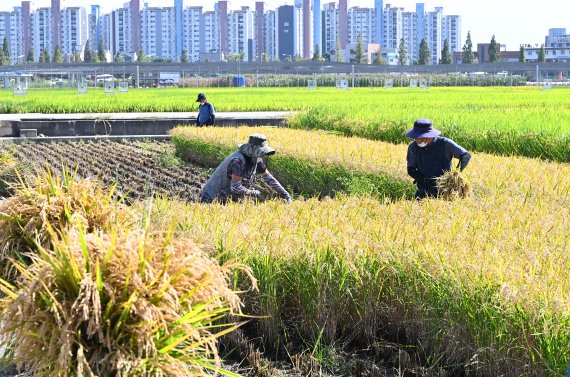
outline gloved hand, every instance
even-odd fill
[[[264,201],[265,199],[265,198],[262,193],[258,190],[257,189],[253,189],[247,194],[250,196],[257,199],[257,200]]]
[[[436,187],[437,185],[437,178],[430,178],[424,177],[424,182],[423,182],[425,187]]]

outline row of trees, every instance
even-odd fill
[[[90,41],[88,39],[84,49],[83,60],[79,52],[75,52],[71,59],[72,62],[79,62],[94,63],[107,61],[104,40],[100,41],[96,52],[91,49]],[[42,50],[39,57],[39,63],[63,63],[64,59],[61,48],[57,44],[52,59],[47,49]],[[475,63],[475,56],[470,31],[468,31],[466,41],[463,47],[463,63],[470,64]],[[353,63],[367,63],[367,55],[363,45],[362,35],[360,33],[355,49],[350,51],[354,55]],[[431,64],[431,54],[425,37],[420,44],[418,61],[412,64],[425,65]],[[501,62],[500,46],[493,35],[489,47],[489,62]],[[398,65],[408,65],[408,58],[404,38],[401,38],[398,49]],[[7,39],[4,37],[2,49],[0,53],[0,65],[10,65],[10,51]],[[445,39],[439,64],[452,64],[449,41]],[[330,60],[330,54],[321,55],[319,45],[316,45],[312,60],[317,61]],[[164,59],[151,59],[145,55],[143,47],[138,50],[137,62],[164,61]],[[344,62],[344,58],[341,52],[340,41],[338,38],[334,54],[336,62]],[[245,53],[227,55],[228,61],[244,61]],[[376,55],[373,64],[386,65],[380,49]],[[546,57],[544,43],[538,53],[538,62],[546,62]],[[521,44],[519,56],[519,62],[526,62],[526,54],[525,47]],[[25,62],[33,63],[35,60],[34,49],[30,48]],[[180,62],[185,63],[189,62],[187,50],[183,48]],[[114,58],[114,62],[125,62],[123,54],[117,53]],[[262,56],[262,61],[270,61],[268,56],[265,52]],[[297,57],[290,57],[291,60],[297,60]]]
[[[419,52],[418,61],[412,64],[427,65],[431,64],[431,53],[426,38],[423,38],[419,47]],[[359,34],[357,43],[355,47],[351,52],[354,57],[353,63],[367,63],[367,58],[366,53],[363,47],[362,35]],[[463,63],[470,64],[475,62],[475,57],[470,32],[468,32],[466,41],[463,47]],[[496,41],[493,34],[489,49],[489,58],[490,62],[499,62],[501,59],[500,46]],[[404,38],[401,38],[398,49],[398,65],[408,65],[408,56]],[[452,64],[452,58],[448,39],[445,39],[439,64]],[[344,58],[341,52],[340,41],[338,38],[334,54],[336,62],[343,62]],[[372,64],[384,65],[388,64],[382,56],[381,50],[379,50]],[[316,45],[314,54],[312,60],[315,61],[325,60],[329,56],[320,57],[320,50],[318,45]],[[524,59],[524,51],[521,52],[522,59]]]

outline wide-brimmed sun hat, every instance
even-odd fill
[[[415,121],[413,128],[407,131],[406,134],[408,137],[416,139],[419,138],[429,138],[438,136],[442,133],[433,127],[432,121],[428,119],[423,118]]]
[[[261,157],[265,155],[271,155],[275,154],[275,150],[268,146],[266,135],[256,133],[249,136],[248,143],[239,144],[238,149],[241,153],[248,157],[253,158],[257,158]]]

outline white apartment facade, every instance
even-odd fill
[[[277,23],[276,12],[272,10],[265,12],[264,16],[265,30],[265,44],[267,57],[269,61],[274,61],[278,60],[279,55],[277,50],[278,42]]]
[[[141,45],[146,56],[151,59],[159,58],[175,60],[176,56],[175,25],[174,20],[175,16],[174,7],[145,7],[141,12]]]
[[[365,49],[368,44],[374,43],[375,39],[375,10],[372,8],[366,8],[354,7],[349,9],[348,14],[348,43],[357,45],[359,33],[362,37],[362,41]]]
[[[228,48],[229,54],[239,54],[244,53],[244,61],[252,61],[255,54],[255,37],[254,30],[255,12],[250,11],[248,7],[244,7],[240,10],[230,12],[228,16]]]
[[[206,47],[205,38],[207,37],[201,33],[203,26],[203,18],[202,7],[198,6],[196,7],[187,7],[183,12],[184,25],[183,28],[183,49],[186,49],[189,61],[192,62],[199,62],[200,54]]]
[[[412,64],[418,60],[419,54],[418,55],[419,47],[417,44],[417,33],[418,33],[416,12],[402,12],[402,23],[403,27],[402,32],[402,36],[404,39],[404,45],[406,52],[406,56],[407,58],[405,64]],[[398,43],[398,49],[399,47],[399,41]]]
[[[64,56],[72,57],[76,52],[83,53],[88,37],[87,13],[85,7],[67,7],[62,10],[60,18],[61,22],[61,26],[60,47]],[[96,51],[97,47],[98,46],[89,44],[92,51]]]
[[[33,12],[31,17],[32,39],[32,43],[34,50],[35,61],[38,61],[41,53],[45,48],[52,57],[55,46],[52,46],[52,25],[51,8],[47,7],[43,8],[40,8]]]
[[[219,27],[218,16],[215,12],[211,11],[203,12],[203,33],[204,49],[203,51],[207,53],[220,51],[220,31]]]
[[[324,55],[325,53],[334,54],[336,48],[336,44],[338,36],[338,26],[339,22],[338,9],[325,5],[323,12],[323,23],[324,31],[322,37],[323,38],[322,45],[321,54]]]
[[[113,58],[118,54],[127,55],[133,52],[133,47],[131,29],[131,18],[130,9],[126,8],[121,8],[112,12],[111,27],[112,42],[111,51]]]
[[[461,28],[461,20],[460,16],[455,15],[443,16],[442,33],[442,47],[446,39],[448,40],[450,49],[450,53],[462,51]]]
[[[443,29],[442,28],[443,15],[442,8],[438,7],[435,12],[428,12],[425,17],[426,21],[425,29],[426,33],[426,38],[428,46],[431,56],[431,64],[433,65],[438,64],[441,58],[441,54],[443,46],[442,33]]]
[[[14,11],[10,12],[0,12],[0,48],[2,48],[5,38],[8,44],[10,63],[14,64],[25,61],[26,57],[23,48],[23,36],[21,7],[14,7]]]
[[[403,9],[398,7],[393,7],[389,5],[386,5],[384,16],[384,36],[385,50],[396,49],[398,48],[399,42],[403,35],[403,23],[402,19]]]

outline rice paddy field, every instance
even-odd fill
[[[301,88],[224,88],[188,89],[131,90],[127,93],[113,96],[105,95],[101,89],[90,90],[88,94],[79,96],[73,90],[33,90],[25,97],[13,97],[8,93],[0,93],[0,111],[7,113],[81,113],[130,112],[183,112],[196,110],[195,96],[200,91],[205,91],[218,112],[288,110],[299,112],[287,121],[292,128],[329,130],[348,136],[358,136],[370,139],[399,143],[407,141],[403,133],[417,118],[428,117],[447,135],[470,149],[489,153],[514,154],[566,162],[570,162],[570,103],[567,99],[570,90],[564,87],[542,92],[537,87],[438,87],[427,90],[404,88],[354,88],[344,91],[331,88],[321,88],[311,91]]]
[[[210,342],[219,323],[223,309],[245,314],[247,322],[235,330],[235,315],[225,319],[218,344],[222,354],[245,359],[251,376],[279,375],[271,363],[285,361],[300,375],[409,376],[559,376],[567,374],[570,359],[570,219],[569,107],[564,88],[543,92],[528,88],[431,88],[425,91],[405,89],[304,90],[248,89],[241,92],[236,89],[210,89],[206,92],[218,111],[289,110],[301,111],[290,119],[291,128],[207,128],[180,127],[171,132],[176,158],[205,170],[216,166],[253,132],[263,132],[278,153],[267,160],[268,168],[294,196],[292,205],[269,197],[264,203],[243,202],[207,205],[165,196],[140,196],[128,208],[135,220],[125,221],[121,211],[119,230],[107,224],[81,229],[62,227],[51,242],[43,243],[30,265],[19,264],[23,279],[0,284],[8,299],[1,304],[2,313],[25,313],[39,305],[42,320],[47,321],[53,313],[70,313],[77,326],[75,346],[67,346],[85,363],[61,363],[45,370],[47,375],[61,375],[65,365],[73,372],[93,368],[99,357],[125,375],[197,375],[205,373],[201,365],[217,365],[212,343],[208,343],[209,364],[190,357],[201,342],[182,337],[177,325],[188,326],[192,306],[166,303],[168,316],[162,316],[162,296],[178,297],[173,287],[154,288],[174,260],[168,249],[190,258],[180,247],[187,240],[216,261],[210,263],[224,267],[216,282],[239,293],[223,292],[227,300],[217,304],[214,315],[196,323]],[[402,132],[418,117],[430,117],[446,136],[469,134],[473,139],[452,138],[475,153],[464,174],[471,187],[471,197],[454,200],[413,200],[414,187],[405,170],[406,144]],[[106,335],[105,322],[83,324],[72,307],[53,306],[54,298],[30,304],[25,299],[39,288],[38,279],[56,263],[53,254],[68,262],[74,249],[78,263],[72,270],[84,277],[80,288],[65,290],[83,306],[95,301],[85,289],[90,283],[106,303],[122,291],[123,303],[112,308],[135,308],[118,312],[119,322],[113,322],[113,309],[101,312],[121,335],[120,361],[108,345],[109,339],[97,334],[98,325]],[[178,112],[191,110],[197,89],[138,92],[141,112],[170,100]],[[2,326],[7,338],[39,347],[38,334],[48,334],[46,325],[36,331],[24,320],[20,326]],[[118,249],[137,263],[125,269],[139,288],[103,285],[121,283],[108,261],[124,266],[111,250]],[[71,206],[62,212],[66,223],[85,218],[89,225],[106,219],[85,204],[74,206],[80,215],[69,216]],[[137,351],[140,342],[127,337],[128,331],[138,334],[149,323],[169,324],[146,333],[157,343],[144,343],[145,351]],[[60,91],[52,105],[67,108],[63,97],[79,98],[78,106],[96,106],[97,92],[84,97]],[[122,97],[99,97],[111,108],[126,112],[121,106],[136,106],[132,91]],[[19,367],[43,365],[49,357],[33,358],[14,347]],[[139,254],[126,251],[142,227],[147,235],[166,235],[137,243]],[[15,166],[14,154],[6,153],[0,160],[9,170]],[[69,203],[74,201],[51,199],[44,189],[38,192],[46,203]],[[0,214],[19,208],[8,199],[0,207]],[[58,280],[49,275],[49,293],[56,296]],[[72,160],[73,146],[66,146],[60,154]],[[58,184],[47,184],[54,196],[70,190],[53,190]],[[25,235],[42,234],[42,240],[50,239],[48,230]],[[18,214],[20,226],[30,211]],[[184,270],[175,270],[176,279],[186,276]],[[385,124],[398,125],[385,135]],[[98,339],[105,339],[103,347],[95,347]],[[181,365],[194,365],[189,374]],[[49,341],[42,344],[51,351],[54,346]],[[358,367],[346,361],[356,358]],[[20,102],[34,99],[32,93]],[[169,338],[169,328],[177,328]]]

